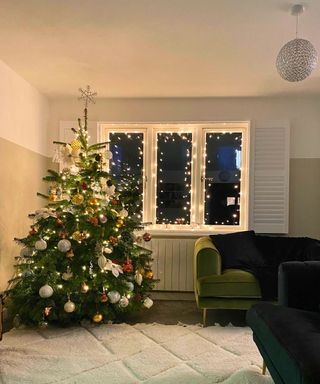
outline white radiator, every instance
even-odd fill
[[[193,252],[195,239],[185,238],[153,238],[150,242],[144,244],[145,247],[150,249],[153,251],[152,256],[153,260],[152,268],[155,279],[161,279],[155,286],[154,290],[175,291],[193,291]]]

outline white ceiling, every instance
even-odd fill
[[[307,80],[297,83],[290,83],[281,79],[275,68],[275,59],[281,47],[295,36],[295,18],[290,15],[290,8],[294,1],[278,0],[36,0],[0,0],[0,59],[42,92],[50,97],[78,95],[78,88],[90,84],[98,93],[99,97],[224,97],[320,94],[320,65]],[[320,54],[320,0],[308,0],[302,3],[307,6],[307,10],[300,18],[299,35],[311,41]]]

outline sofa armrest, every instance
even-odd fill
[[[195,242],[194,251],[194,275],[195,279],[202,277],[211,275],[215,274],[220,275],[221,273],[221,256],[209,237],[201,237]]]
[[[320,261],[290,261],[280,264],[279,268],[278,291],[278,301],[280,305],[306,310],[319,311],[320,297]]]

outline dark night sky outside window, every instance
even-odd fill
[[[204,218],[205,224],[214,225],[239,225],[240,207],[241,151],[242,133],[206,133],[206,152],[205,175],[205,216]]]
[[[118,133],[109,133],[110,146],[110,150],[112,153],[112,159],[110,163],[110,172],[116,183],[118,190],[121,186],[128,178],[137,185],[135,192],[142,196],[143,192],[143,133],[124,133],[118,132]],[[142,211],[142,198],[139,205],[137,211]]]
[[[157,178],[156,201],[156,220],[157,224],[190,224],[191,195],[191,170],[192,148],[192,133],[157,133]]]

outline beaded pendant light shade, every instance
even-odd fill
[[[294,82],[301,81],[308,77],[315,68],[316,68],[318,60],[318,55],[316,50],[312,44],[308,40],[302,39],[297,37],[298,33],[298,16],[304,12],[304,6],[300,4],[297,4],[293,6],[291,11],[292,15],[296,16],[296,38],[285,44],[281,49],[277,57],[276,64],[278,72],[282,78],[290,82]]]

